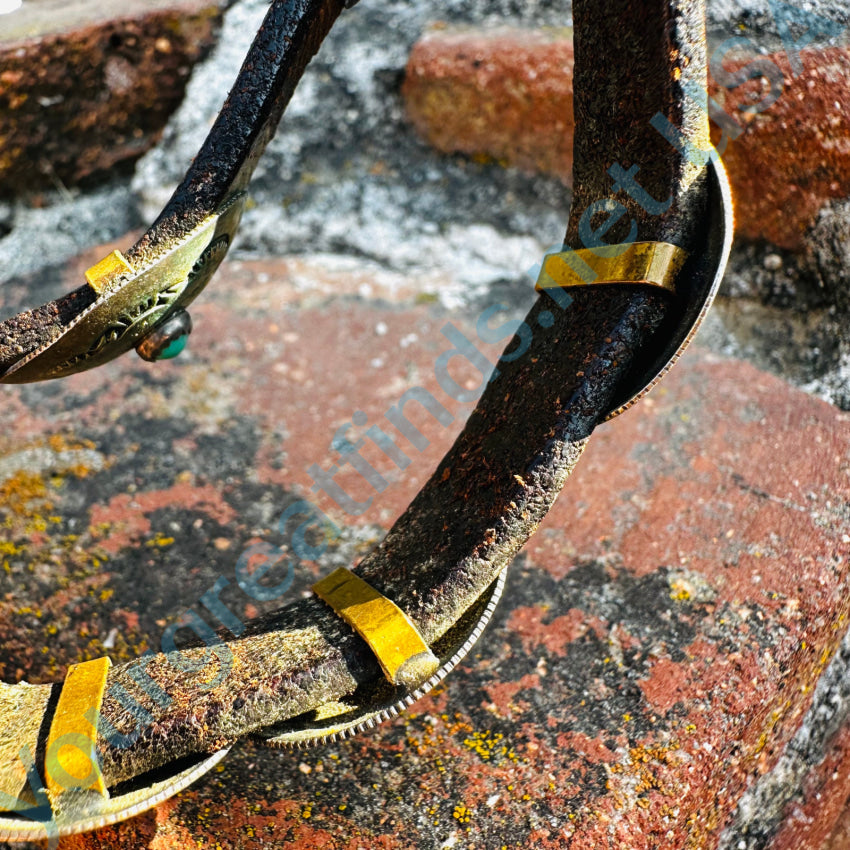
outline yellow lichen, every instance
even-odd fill
[[[454,809],[453,816],[460,823],[469,823],[471,816],[471,812],[464,804],[457,804]]]
[[[146,545],[150,547],[161,547],[163,548],[171,545],[175,542],[175,538],[163,535],[158,531],[153,538],[147,541]]]

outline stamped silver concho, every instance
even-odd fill
[[[204,288],[223,259],[238,225],[244,203],[244,196],[240,195],[228,200],[214,213],[144,268],[135,270],[125,262],[125,269],[108,282],[95,301],[63,329],[59,335],[16,363],[0,377],[0,383],[23,383],[62,377],[99,366],[128,351],[178,310],[186,308]]]
[[[50,805],[43,790],[41,804],[34,807],[0,814],[0,841],[17,842],[47,842],[47,848],[56,847],[59,838],[94,830],[131,818],[152,808],[188,787],[220,762],[228,752],[227,748],[210,755],[204,755],[171,765],[164,771],[158,771],[156,777],[141,775],[111,790],[107,797],[95,792],[63,795],[62,805],[54,810]]]
[[[726,173],[719,156],[716,152],[709,158],[707,196],[707,212],[694,246],[688,248],[688,258],[676,277],[676,295],[679,305],[655,335],[656,344],[642,355],[640,370],[614,401],[606,419],[611,419],[631,407],[657,385],[677,361],[693,339],[712,304],[720,286],[725,271],[733,240],[734,218],[731,191]]]

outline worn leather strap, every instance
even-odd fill
[[[680,318],[675,297],[659,288],[609,287],[571,290],[568,297],[542,292],[453,447],[381,544],[358,565],[357,574],[400,607],[430,647],[436,644],[490,588],[549,510],[597,423],[629,395],[629,387],[664,348],[665,334]],[[575,0],[575,157],[573,202],[565,245],[577,249],[588,247],[588,233],[603,242],[664,241],[683,248],[693,258],[681,274],[700,278],[699,257],[711,246],[704,222],[708,204],[706,171],[692,151],[708,148],[707,114],[683,92],[705,89],[705,46],[702,2],[679,4],[666,0]],[[382,670],[365,641],[317,598],[300,600],[250,623],[244,634],[219,647],[185,649],[180,658],[160,654],[110,669],[97,742],[103,777],[109,787],[192,754],[210,753],[244,735],[274,736],[276,727],[382,679]],[[265,99],[245,95],[254,112],[230,105],[167,209],[131,253],[136,260],[159,249],[196,210],[213,208],[231,187],[221,179],[244,181],[292,90],[294,80],[341,6],[337,0],[274,3],[258,39],[270,38],[274,21],[303,26],[295,70],[279,66],[272,86],[260,67],[246,63],[247,80],[266,91]],[[47,334],[79,305],[79,292],[0,328],[24,347]],[[621,178],[619,192],[612,189],[617,168],[635,175],[655,206]],[[16,694],[44,710],[49,685]],[[240,147],[243,120],[259,121],[260,128]],[[0,346],[0,362],[8,364],[21,355]],[[674,145],[658,131],[660,125],[676,129]],[[248,86],[240,75],[229,105]]]
[[[401,607],[430,645],[442,636],[507,565],[551,506],[600,417],[604,415],[665,317],[668,293],[613,288],[602,291],[576,291],[565,307],[542,294],[525,321],[533,333],[526,353],[515,356],[525,341],[516,338],[457,441],[418,496],[380,544],[358,567],[358,574]],[[663,215],[652,215],[626,196],[620,199],[638,226],[637,237],[691,247],[706,208],[702,172],[657,133],[650,122],[660,112],[696,147],[707,147],[706,112],[688,108],[680,88],[685,81],[704,89],[705,59],[700,4],[677,10],[665,1],[621,2],[579,2],[573,7],[576,26],[575,106],[576,110],[576,164],[574,198],[566,244],[582,248],[578,224],[589,205],[611,195],[610,166],[641,164],[646,190],[655,198],[671,200]],[[143,697],[129,675],[135,665],[116,668],[110,677],[138,696],[157,721],[136,743],[121,750],[101,740],[104,775],[115,781],[182,755],[212,750],[246,733],[261,733],[269,725],[309,711],[383,675],[365,643],[314,598],[294,603],[253,623],[242,637],[227,644],[234,660],[223,683],[204,690],[210,671],[177,677],[167,656],[135,664],[174,698],[166,709]],[[133,722],[119,702],[106,695],[104,718],[121,732],[132,733]],[[215,650],[197,649],[194,657],[201,658]],[[623,241],[612,229],[607,241]]]

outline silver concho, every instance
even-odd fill
[[[245,196],[238,196],[227,201],[221,208],[144,267],[123,275],[65,327],[56,337],[19,361],[0,377],[2,383],[21,383],[61,377],[101,365],[128,351],[178,308],[186,308],[204,288],[224,257],[240,219]]]

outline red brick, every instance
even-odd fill
[[[191,66],[212,45],[221,14],[219,0],[177,0],[150,4],[110,2],[99,4],[70,3],[58,10],[35,3],[25,3],[21,10],[4,17],[0,57],[0,196],[77,184],[86,178],[101,177],[118,164],[133,162],[157,141],[166,121],[181,100]]]
[[[421,134],[439,150],[486,156],[523,168],[557,174],[567,180],[571,179],[573,130],[572,91],[573,50],[571,36],[555,30],[519,31],[506,29],[493,32],[435,32],[418,41],[410,55],[403,91],[409,116]]]
[[[848,798],[831,835],[822,848],[818,848],[818,850],[846,850],[850,845],[850,798]]]
[[[411,50],[404,90],[409,117],[422,136],[440,150],[493,158],[505,163],[556,175],[569,182],[572,168],[572,47],[570,34],[532,31],[434,32],[427,35]],[[763,239],[793,251],[803,249],[803,236],[827,200],[850,196],[850,50],[843,48],[800,51],[803,72],[795,77],[784,52],[760,58],[774,64],[784,83],[779,100],[760,113],[741,112],[762,98],[759,79],[729,90],[711,80],[710,94],[741,127],[738,137],[723,148],[736,202],[736,228],[739,235],[752,240]],[[723,65],[727,72],[740,71],[749,60],[733,57]]]
[[[850,196],[850,49],[846,48],[801,51],[802,73],[795,77],[785,53],[764,57],[781,71],[784,82],[782,93],[773,105],[758,114],[740,111],[760,98],[755,82],[730,90],[714,85],[712,92],[727,113],[736,115],[745,131],[729,145],[723,155],[735,192],[737,234],[750,239],[765,239],[781,247],[796,250],[802,249],[804,234],[813,224],[821,208],[828,200]],[[740,63],[730,62],[727,66],[733,71]]]

